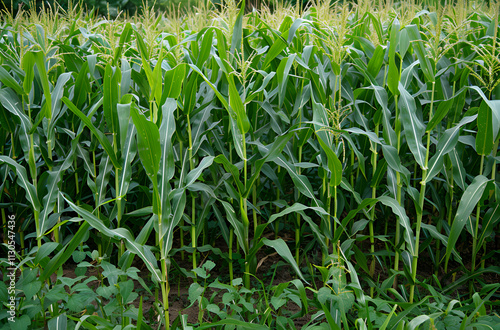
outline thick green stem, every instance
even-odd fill
[[[229,235],[229,250],[228,254],[229,258],[229,273],[231,285],[232,285],[233,278],[233,264],[232,255],[233,245],[234,229],[232,228],[230,228]]]
[[[476,219],[474,229],[473,242],[472,253],[471,268],[471,272],[474,272],[476,267],[476,259],[479,247],[477,245],[477,240],[479,232],[479,226],[480,218],[481,206],[479,202],[477,206]],[[482,175],[483,173],[484,159],[484,155],[481,155],[480,171],[479,175]],[[474,283],[473,279],[470,283],[470,292],[472,292],[473,286],[473,281]]]
[[[161,285],[163,305],[163,311],[165,318],[165,326],[167,330],[171,329],[170,328],[169,313],[169,301],[168,296],[170,289],[168,279],[168,272],[166,260],[166,255],[164,247],[163,238],[158,238],[158,232],[157,235],[157,239],[160,249],[160,260],[162,272],[162,281]],[[158,215],[157,213],[158,218],[158,222],[159,232],[162,233],[162,220],[161,209]]]
[[[249,251],[249,221],[247,213],[247,199],[245,198],[240,198],[241,211],[242,219],[244,230],[244,242],[245,246],[243,247],[244,251]],[[245,270],[244,283],[246,288],[250,290],[250,275],[249,271],[250,261],[245,255]]]
[[[420,193],[419,198],[419,210],[417,210],[417,218],[416,231],[415,248],[413,252],[412,269],[412,284],[410,288],[410,297],[409,299],[410,303],[413,303],[415,287],[418,260],[420,237],[421,226],[424,209],[425,194],[426,188],[426,180],[427,176],[428,162],[430,150],[430,130],[427,134],[426,154],[424,166],[422,169],[422,176]],[[435,82],[432,82],[432,89],[430,109],[429,116],[429,121],[432,120],[433,112],[434,97],[435,87]]]
[[[257,189],[256,184],[255,182],[252,188],[252,198],[254,207],[253,212],[253,216],[254,234],[254,239],[259,239],[256,237],[256,233],[258,225],[258,221],[257,212],[255,208],[257,207]],[[257,178],[256,182],[258,182],[259,178]]]
[[[192,261],[193,269],[197,268],[197,256],[196,249],[197,245],[196,240],[196,202],[193,194],[191,200],[192,201],[191,224],[191,238],[193,250],[192,255]],[[189,158],[190,170],[194,170],[194,163],[192,151],[192,136],[190,120],[190,116],[188,114],[187,117],[188,138],[189,142]]]
[[[247,207],[247,199],[240,196],[240,203],[242,219],[244,231],[244,242],[245,246],[243,247],[244,251],[249,251],[249,229],[250,223],[248,218]],[[243,136],[243,149],[244,163],[243,167],[244,171],[244,190],[247,191],[247,163],[246,142]],[[246,288],[250,290],[250,261],[245,255],[245,270],[244,283]]]
[[[295,252],[295,260],[298,266],[299,263],[300,251],[300,239],[301,217],[299,213],[297,213],[296,218],[295,239],[296,243]],[[298,159],[299,164],[302,160],[302,146],[300,146],[299,148]],[[297,193],[296,202],[298,202],[300,197],[300,193],[297,188],[296,193]],[[301,169],[299,166],[297,169],[298,175],[301,175]]]
[[[370,275],[373,279],[375,272],[375,245],[374,232],[375,210],[374,206],[371,210],[369,225],[370,245],[370,251],[372,258],[370,268]],[[374,181],[377,168],[378,154],[377,147],[374,143],[372,146],[372,160],[371,158],[372,166],[372,179]],[[376,197],[376,185],[372,183],[372,198],[375,199]],[[379,130],[379,125],[375,125],[375,133],[378,138]],[[374,287],[370,287],[370,295],[373,299],[374,291]]]
[[[7,221],[6,217],[5,210],[3,207],[0,211],[1,211],[2,220],[3,228],[3,236],[4,240],[3,240],[6,245],[8,241],[8,236]]]
[[[398,95],[395,95],[395,104],[396,112],[395,131],[397,138],[397,150],[399,154],[401,139],[400,135],[401,131],[401,122],[399,116],[398,99]],[[397,187],[396,198],[399,205],[401,206],[402,200],[401,201],[402,184],[400,172],[396,172],[397,183]],[[399,246],[401,234],[400,231],[400,221],[399,217],[396,218],[395,233],[395,247]],[[399,269],[399,260],[400,256],[399,249],[395,250],[394,266],[394,270],[397,272]],[[394,287],[397,287],[397,277],[395,277],[394,283]]]
[[[180,235],[180,246],[183,247],[185,246],[184,241],[184,229],[183,231],[184,223],[184,219],[182,219],[181,218],[179,231]],[[183,150],[183,143],[184,142],[180,141],[179,142],[180,153],[179,151],[180,159],[180,164],[183,164],[183,158],[182,160]],[[185,255],[184,251],[181,251],[181,260],[185,261]]]
[[[279,238],[278,237],[278,233],[280,224],[280,219],[278,218],[275,222],[275,239]],[[277,188],[277,198],[278,202],[280,198],[280,190],[278,186]],[[279,213],[279,208],[277,204],[276,209],[276,213]],[[279,177],[280,169],[282,167],[278,166],[278,175]]]
[[[492,182],[495,182],[497,169],[496,171],[497,164],[496,161],[496,156],[499,144],[499,140],[498,138],[494,144],[492,152],[493,161],[491,178]],[[484,258],[481,262],[481,268],[482,270],[485,266],[485,261]],[[486,255],[486,241],[485,243],[484,241],[483,246],[484,255]],[[495,190],[491,190],[489,193],[490,199],[493,194]]]

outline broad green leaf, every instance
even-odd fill
[[[390,37],[389,42],[390,42],[388,58],[389,63],[389,67],[387,79],[387,84],[390,90],[393,95],[399,95],[399,91],[400,71],[395,61],[396,59],[396,47],[398,43],[398,38],[400,26],[398,19],[395,17],[392,23]]]
[[[369,60],[367,69],[371,76],[377,76],[383,64],[384,60],[384,55],[385,49],[380,45],[378,45],[375,50],[374,54],[373,55]]]
[[[382,196],[378,198],[381,203],[391,208],[394,214],[398,216],[400,220],[400,225],[404,228],[405,232],[404,235],[410,251],[414,252],[414,240],[413,231],[412,231],[408,216],[406,214],[405,209],[401,206],[399,204],[396,200],[388,196]]]
[[[24,94],[24,90],[23,89],[17,81],[1,66],[0,67],[0,81],[6,86],[14,90],[18,95],[22,95]]]
[[[402,162],[401,161],[396,148],[392,146],[382,144],[383,155],[389,166],[394,170],[401,173],[406,176],[410,174],[407,168],[403,166]]]
[[[170,181],[174,175],[175,171],[175,165],[172,147],[172,137],[176,129],[175,123],[174,112],[178,106],[174,99],[168,98],[162,107],[162,122],[159,131],[160,136],[161,154],[159,184],[159,188],[160,200],[163,205],[168,205],[168,198],[171,188]],[[162,212],[162,218],[168,217],[166,207]]]
[[[85,114],[78,109],[76,107],[67,97],[63,97],[62,100],[74,114],[78,116],[82,121],[91,131],[101,144],[110,158],[115,168],[121,169],[121,167],[115,153],[114,152],[113,148],[108,140],[105,135],[94,126],[89,118],[85,116]]]
[[[142,259],[156,281],[161,283],[161,276],[156,264],[156,259],[149,249],[150,248],[136,242],[133,236],[127,229],[123,228],[111,229],[105,226],[104,223],[90,212],[74,204],[63,196],[66,201],[74,211],[78,213],[82,217],[84,221],[104,235],[117,240],[124,240],[127,247],[131,252],[137,254]]]
[[[431,318],[427,315],[420,315],[411,320],[412,321],[408,324],[408,328],[409,330],[413,330],[415,329],[421,324],[429,320]]]
[[[455,148],[447,155],[451,158],[450,159],[453,169],[453,179],[462,190],[465,190],[467,186],[466,183],[466,176],[467,174],[464,167],[456,148]]]
[[[199,178],[203,171],[211,165],[215,157],[211,156],[207,156],[202,159],[202,160],[198,166],[190,172],[188,174],[186,177],[186,182],[185,187],[189,187],[192,184]]]
[[[42,86],[42,89],[46,100],[45,107],[45,115],[50,122],[52,116],[52,108],[51,110],[52,101],[50,89],[50,85],[47,74],[45,64],[45,57],[42,51],[38,51],[36,52],[32,52],[35,60],[36,66]]]
[[[239,175],[239,171],[237,167],[229,162],[229,160],[223,155],[217,155],[219,156],[215,157],[214,162],[218,163],[223,165],[225,170],[232,175],[237,187],[238,191],[242,197],[245,190],[244,189],[244,185],[241,181]]]
[[[303,276],[293,256],[285,242],[282,239],[270,240],[266,238],[263,238],[263,243],[266,245],[271,247],[276,250],[276,252],[290,264],[297,274],[304,282],[308,283]]]
[[[477,123],[478,131],[476,137],[476,152],[481,155],[485,156],[490,154],[492,150],[494,142],[493,129],[493,124],[492,111],[488,105],[483,101],[480,106],[478,112]]]
[[[498,223],[500,219],[500,204],[496,204],[491,207],[486,213],[483,219],[480,237],[477,242],[477,246],[483,246],[485,239],[491,235],[494,231],[494,229]]]
[[[495,140],[499,138],[500,128],[500,100],[489,100],[479,87],[475,86],[469,86],[468,88],[475,90],[480,95],[484,102],[486,102],[490,108],[492,112],[493,116],[492,124],[493,126],[493,135],[495,139]]]
[[[417,26],[412,24],[405,27],[412,42],[412,46],[415,52],[420,63],[420,66],[428,82],[435,82],[434,69],[427,55],[420,33]]]
[[[448,245],[446,251],[446,260],[448,260],[453,249],[467,221],[471,221],[470,216],[480,199],[486,186],[489,181],[486,177],[479,175],[474,178],[474,179],[471,185],[467,188],[463,194],[455,217],[453,221],[449,236]]]
[[[245,107],[242,101],[235,84],[233,75],[232,74],[227,77],[229,86],[229,103],[230,107],[234,114],[230,113],[232,117],[237,123],[239,129],[243,135],[249,131],[250,127],[250,123],[248,119],[247,115],[245,111]]]
[[[259,159],[255,164],[254,170],[255,172],[252,176],[247,183],[246,190],[243,197],[246,198],[248,197],[253,188],[253,185],[257,179],[260,175],[262,167],[266,162],[270,162],[277,158],[281,153],[291,138],[294,132],[290,132],[286,134],[277,137],[270,147],[257,143],[259,150],[264,153],[263,158]]]
[[[278,81],[278,90],[279,102],[278,104],[281,109],[287,92],[287,85],[289,77],[289,73],[293,63],[296,56],[297,55],[293,54],[288,57],[281,60],[280,64],[277,69],[276,74]]]
[[[205,32],[204,34],[196,64],[200,67],[204,65],[204,64],[208,59],[211,51],[213,40],[214,29],[212,28],[208,28]]]
[[[397,147],[397,139],[396,134],[391,125],[390,120],[391,114],[388,108],[388,96],[386,90],[381,87],[371,84],[373,89],[376,97],[377,102],[382,106],[383,123],[383,134],[385,142],[393,147]]]
[[[53,224],[51,225],[47,223],[48,218],[49,214],[53,211],[57,198],[59,194],[59,187],[62,177],[63,173],[69,168],[73,161],[73,150],[71,150],[62,164],[48,173],[47,184],[46,182],[47,191],[45,195],[42,200],[43,207],[40,216],[39,220],[40,226],[40,232],[37,238],[41,238],[45,233],[45,232],[51,228]]]
[[[470,117],[466,117],[458,124],[454,127],[450,129],[446,130],[439,140],[436,148],[436,152],[429,162],[429,166],[428,170],[427,175],[424,182],[427,183],[431,181],[434,176],[440,172],[443,168],[444,160],[444,156],[453,150],[458,142],[459,132],[462,126],[475,120],[476,115]]]
[[[89,229],[89,224],[84,221],[80,226],[77,232],[66,246],[57,253],[49,262],[44,268],[39,277],[40,281],[44,282],[60,268],[71,256],[75,250],[82,242],[85,236],[89,234],[87,232]]]
[[[245,240],[246,240],[245,234],[245,230],[242,222],[237,219],[235,212],[233,208],[229,203],[224,201],[220,201],[222,204],[226,212],[227,219],[231,225],[238,241],[239,245],[243,250],[244,254],[246,255],[250,252],[247,250],[248,244]]]
[[[181,63],[174,68],[166,72],[164,78],[165,84],[163,92],[162,99],[167,98],[172,98],[176,99],[180,96],[182,84],[185,76],[186,65],[185,63]],[[162,103],[163,105],[163,100]]]
[[[297,170],[296,170],[295,166],[286,161],[283,157],[279,156],[274,162],[278,165],[285,169],[291,177],[298,190],[304,195],[309,198],[314,202],[315,206],[319,207],[320,205],[316,199],[310,182],[306,176],[297,174]]]
[[[318,134],[318,141],[322,147],[326,154],[328,159],[328,166],[330,170],[331,174],[330,182],[330,186],[336,186],[340,185],[342,178],[342,165],[340,161],[336,155],[331,148],[331,147],[326,144]]]
[[[22,56],[21,61],[21,66],[25,74],[23,81],[23,87],[25,94],[29,94],[33,85],[34,76],[35,58],[35,57],[32,52],[27,52]],[[19,93],[17,94],[21,94],[23,93]]]
[[[19,186],[23,187],[26,193],[26,197],[29,202],[35,211],[40,212],[41,208],[41,204],[40,203],[37,195],[36,188],[29,182],[27,174],[26,169],[11,158],[0,154],[0,163],[5,163],[16,173],[17,177],[17,182]]]
[[[66,314],[61,314],[56,317],[49,320],[47,326],[48,326],[48,330],[60,330],[67,329],[67,318]]]
[[[232,30],[232,38],[230,52],[231,54],[235,55],[236,52],[241,52],[241,47],[243,36],[243,20],[245,8],[245,0],[242,0],[239,5],[240,5],[240,9],[236,18],[233,29]]]
[[[118,142],[116,138],[120,130],[118,120],[117,105],[119,102],[120,95],[119,86],[119,81],[121,80],[120,73],[118,68],[113,69],[109,63],[106,66],[104,76],[103,108],[104,116],[105,116],[109,131],[113,134],[114,138],[113,140]]]
[[[137,131],[137,140],[139,156],[148,176],[156,186],[157,174],[159,170],[162,152],[160,142],[160,135],[158,127],[153,122],[146,119],[142,113],[141,115],[136,107],[132,107],[131,114],[133,121]]]
[[[126,195],[130,186],[131,182],[132,172],[132,163],[137,153],[137,143],[135,137],[136,133],[135,126],[130,122],[124,143],[122,147],[122,169],[120,173],[119,189],[116,197],[120,198]]]
[[[129,42],[132,35],[132,26],[129,22],[125,24],[125,26],[121,32],[120,35],[119,43],[117,48],[115,48],[115,55],[113,61],[113,65],[116,66],[118,65],[118,61],[121,57],[124,48],[128,42]]]
[[[405,136],[409,147],[417,162],[421,168],[425,168],[425,156],[426,150],[421,141],[425,128],[424,124],[419,120],[416,114],[417,110],[414,98],[408,93],[404,87],[400,83],[399,87],[400,93],[399,106],[401,110],[401,116],[405,131]]]

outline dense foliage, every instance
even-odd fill
[[[139,16],[110,20],[75,9],[3,16],[0,29],[0,190],[3,231],[0,321],[5,329],[40,328],[170,328],[293,328],[306,318],[304,329],[335,329],[498,328],[499,258],[500,183],[498,178],[500,110],[500,55],[498,31],[499,6],[459,0],[456,5],[425,8],[407,2],[374,4],[368,0],[355,6],[321,3],[303,8],[288,6],[245,13],[243,4],[229,3],[215,11],[207,4],[181,15],[175,10],[162,15],[147,10]],[[198,307],[197,322],[168,312],[176,293],[170,286],[172,278],[190,277],[189,304]],[[277,270],[293,272],[295,279],[275,281]],[[282,261],[262,272],[266,258],[277,255]],[[145,310],[144,297],[155,301]]]

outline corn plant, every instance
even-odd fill
[[[75,5],[66,11],[56,8],[2,15],[0,30],[0,188],[3,243],[20,247],[16,257],[22,266],[15,311],[20,313],[40,303],[44,312],[29,310],[33,327],[60,325],[95,327],[119,323],[126,327],[293,327],[299,317],[309,316],[306,327],[361,328],[472,327],[494,323],[498,285],[480,275],[498,276],[497,231],[500,220],[498,162],[500,130],[498,28],[498,4],[459,0],[456,4],[435,2],[386,1],[345,4],[316,1],[308,5],[264,4],[260,10],[249,11],[245,2],[202,3],[194,10],[159,13],[146,5],[142,13],[110,19]],[[67,279],[52,275],[70,267],[69,258],[81,265],[74,272],[83,275],[86,263],[107,269],[99,292],[84,291],[86,306],[99,306],[100,312],[75,314],[74,298],[60,296],[72,307],[68,309],[50,297]],[[153,301],[149,320],[134,317],[128,279],[139,263],[149,275],[145,284]],[[189,325],[187,315],[172,315],[172,280],[190,277],[189,301],[200,308],[196,323]],[[105,290],[113,291],[124,313],[108,312],[101,299]],[[284,269],[293,271],[294,280],[276,283]],[[275,254],[285,261],[269,268],[264,263]],[[291,315],[288,302],[297,304],[300,312]],[[33,279],[33,290],[25,283]],[[264,298],[260,304],[253,295]]]

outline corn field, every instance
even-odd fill
[[[350,4],[316,2],[305,7],[277,4],[273,9],[245,10],[245,3],[228,2],[215,8],[208,2],[188,11],[171,10],[161,13],[146,9],[140,14],[110,19],[79,8],[20,11],[15,17],[4,12],[0,23],[0,199],[3,235],[0,292],[0,328],[10,329],[500,329],[500,202],[499,151],[500,128],[500,70],[499,3],[461,0],[421,5],[411,1],[393,2],[389,0]],[[169,309],[181,296],[179,286],[184,286],[187,303],[180,312]],[[290,273],[289,280],[278,280],[280,273]],[[271,257],[276,257],[270,267],[261,266]]]

